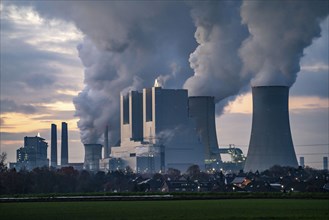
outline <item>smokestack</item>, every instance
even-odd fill
[[[108,158],[110,153],[109,145],[108,134],[108,125],[107,125],[105,130],[104,137],[104,158]]]
[[[84,168],[84,169],[92,171],[98,171],[99,169],[100,161],[102,153],[102,145],[100,144],[84,144],[85,149]]]
[[[297,167],[298,165],[294,148],[291,135],[289,119],[288,105],[289,87],[285,86],[260,86],[252,88],[253,102],[253,109],[252,128],[250,142],[245,166],[244,170],[247,171],[257,171],[255,170],[263,171],[275,165]]]
[[[57,167],[57,128],[56,124],[51,124],[51,167]]]
[[[68,131],[67,124],[66,122],[62,122],[62,126],[61,141],[61,166],[67,166],[68,164]]]
[[[220,160],[220,155],[218,152],[218,146],[216,130],[215,117],[215,104],[214,97],[210,96],[193,96],[189,98],[189,117],[195,121],[197,133],[201,139],[202,144],[204,145],[205,157],[206,160],[212,159],[216,159]]]

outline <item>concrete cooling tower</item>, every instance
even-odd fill
[[[297,167],[298,165],[294,148],[291,135],[289,119],[288,105],[289,87],[283,86],[261,86],[252,88],[253,102],[253,112],[251,136],[249,146],[246,163],[244,169],[246,171],[263,171],[275,165]]]
[[[85,150],[84,169],[92,171],[98,171],[99,169],[100,164],[100,160],[102,157],[102,145],[100,144],[84,144]]]
[[[195,121],[196,125],[196,129],[198,134],[201,139],[202,144],[204,145],[205,155],[205,160],[211,160],[215,159],[220,160],[220,156],[219,152],[216,132],[215,115],[215,106],[214,97],[208,96],[196,96],[192,97],[189,97],[189,117]]]

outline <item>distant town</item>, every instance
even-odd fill
[[[0,164],[0,195],[27,194],[64,193],[107,193],[151,192],[156,193],[185,192],[273,192],[284,193],[307,192],[329,192],[329,174],[328,170],[317,170],[307,167],[301,167],[296,168],[275,166],[262,172],[252,172],[226,173],[222,171],[204,172],[196,165],[189,167],[185,173],[181,173],[179,170],[170,168],[164,173],[145,174],[135,173],[128,167],[126,169],[106,172],[103,171],[93,172],[85,170],[77,170],[72,166],[68,166],[60,168],[37,167],[30,171],[24,169],[18,170],[14,169],[8,169],[4,164]]]

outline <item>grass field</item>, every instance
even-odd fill
[[[119,219],[164,219],[168,220],[173,219],[234,219],[299,219],[326,219],[329,215],[329,200],[271,199],[234,199],[232,200],[190,200],[168,201],[118,201],[96,202],[48,202],[40,203],[36,202],[16,203],[0,203],[0,207],[1,219],[35,219],[45,219],[49,220],[54,219],[59,219],[63,220],[68,219],[72,220],[77,219],[108,219],[112,220]]]

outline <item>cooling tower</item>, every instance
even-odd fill
[[[253,111],[251,135],[246,163],[244,169],[246,171],[263,171],[275,165],[297,167],[298,165],[291,136],[289,118],[288,105],[289,87],[283,86],[261,86],[252,88],[253,102]]]
[[[196,129],[198,134],[201,139],[202,144],[204,145],[205,155],[205,159],[220,159],[220,155],[218,152],[218,145],[216,132],[215,115],[215,106],[214,97],[208,96],[197,96],[195,97],[189,97],[189,117],[195,121],[196,125]]]
[[[53,167],[57,167],[57,128],[56,124],[51,124],[51,166]]]
[[[99,169],[99,163],[102,156],[102,145],[100,144],[84,144],[85,150],[84,169],[92,171],[98,171]]]

